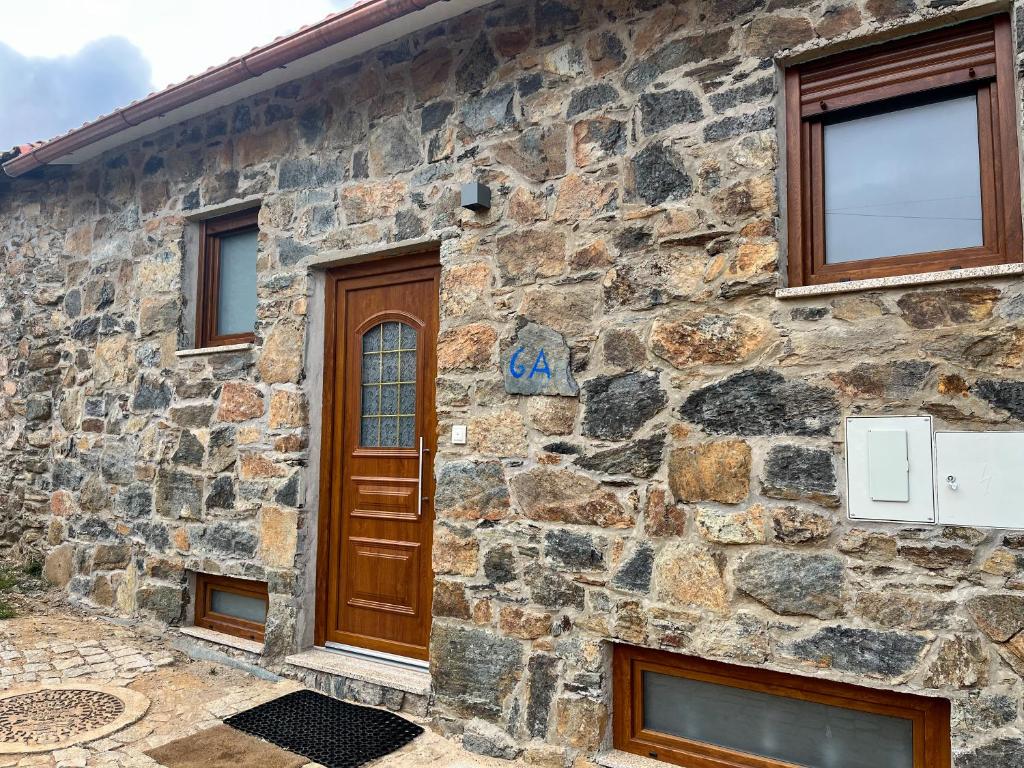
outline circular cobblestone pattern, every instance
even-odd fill
[[[24,688],[10,691],[0,696],[0,754],[15,754],[50,751],[97,739],[113,733],[140,719],[148,709],[149,701],[144,695],[126,688],[81,684],[75,685]]]

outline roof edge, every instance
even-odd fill
[[[8,176],[19,177],[71,153],[139,124],[286,65],[343,41],[364,33],[445,0],[369,0],[249,52],[142,99],[51,140],[34,146],[3,163],[2,167]]]

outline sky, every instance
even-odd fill
[[[0,151],[23,143],[52,137],[114,109],[263,44],[352,4],[352,0],[178,0],[171,4],[151,0],[24,0],[4,4],[0,43]]]

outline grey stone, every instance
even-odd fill
[[[233,509],[235,501],[235,493],[232,475],[223,475],[214,479],[210,486],[210,491],[207,496],[205,502],[205,508],[210,509],[218,508],[221,509]]]
[[[612,579],[612,585],[619,589],[636,593],[647,594],[650,590],[654,559],[654,551],[648,543],[640,543],[631,557],[623,563]]]
[[[499,65],[486,34],[481,33],[476,39],[459,64],[456,71],[456,83],[461,93],[474,93],[484,88]]]
[[[556,657],[546,654],[535,654],[528,660],[528,682],[529,688],[525,722],[527,731],[531,737],[544,739],[548,733],[551,704],[557,689],[558,673],[558,661]]]
[[[585,408],[582,431],[583,435],[612,440],[621,440],[629,437],[667,405],[667,393],[661,388],[658,375],[632,372],[613,376],[600,376],[586,382],[583,387]]]
[[[417,135],[404,117],[394,117],[383,122],[373,130],[370,139],[370,164],[371,172],[379,176],[387,176],[412,170],[418,166],[423,160],[421,144]]]
[[[502,369],[506,391],[512,394],[535,395],[559,395],[573,397],[579,394],[579,387],[573,375],[570,349],[562,334],[548,327],[531,322],[527,322],[521,326],[502,352]]]
[[[114,509],[116,514],[130,520],[135,520],[147,517],[153,512],[153,496],[149,487],[140,483],[136,483],[121,489],[114,497]]]
[[[212,430],[208,441],[207,458],[208,468],[214,472],[222,472],[228,470],[237,460],[236,428],[232,426],[226,426]]]
[[[1024,596],[1017,594],[988,594],[970,598],[966,603],[967,610],[974,622],[992,639],[998,642],[1006,642],[1024,628]]]
[[[657,205],[669,200],[685,199],[693,193],[693,182],[683,165],[682,158],[663,143],[654,143],[639,152],[633,160],[633,176],[637,194],[650,205]]]
[[[543,46],[562,41],[566,36],[567,32],[580,24],[580,15],[575,9],[557,0],[539,0],[536,10],[537,45]]]
[[[723,112],[738,105],[767,99],[775,94],[775,81],[773,76],[769,75],[746,84],[710,95],[709,101],[713,109],[717,112]]]
[[[755,112],[736,116],[730,116],[704,126],[704,139],[709,142],[719,141],[744,134],[773,129],[776,123],[776,113],[774,107],[766,107]]]
[[[194,468],[201,468],[205,454],[205,450],[202,444],[191,431],[185,430],[181,434],[177,448],[171,459],[173,463]]]
[[[516,124],[513,109],[514,86],[506,85],[499,88],[482,94],[466,102],[461,112],[462,124],[470,134],[477,135],[500,129],[510,128]]]
[[[573,92],[567,108],[566,118],[571,119],[585,112],[591,111],[615,102],[619,97],[618,91],[611,85],[607,83],[597,83]]]
[[[305,189],[329,186],[339,183],[342,179],[342,170],[336,159],[328,157],[321,158],[313,156],[302,158],[285,158],[280,162],[278,176],[278,185],[280,189]]]
[[[972,388],[972,393],[985,400],[994,407],[1006,411],[1015,419],[1024,420],[1024,382],[1004,380],[981,379]]]
[[[171,390],[167,382],[161,378],[144,373],[139,379],[137,383],[132,403],[133,411],[154,411],[166,409],[170,403],[172,395]]]
[[[705,117],[699,100],[693,92],[688,90],[667,90],[644,94],[640,99],[641,123],[644,133],[649,136],[664,130],[674,125],[699,121]]]
[[[209,404],[194,405],[175,407],[170,410],[170,417],[172,422],[178,426],[189,428],[201,428],[209,426],[215,409],[213,405]]]
[[[162,516],[173,519],[184,517],[200,519],[201,513],[203,478],[186,472],[163,468],[158,471],[156,485],[156,512]]]
[[[599,570],[604,567],[604,554],[595,544],[594,538],[589,534],[563,529],[556,529],[546,532],[544,540],[544,554],[559,570],[572,571],[590,571]]]
[[[185,604],[183,587],[177,586],[154,584],[145,584],[135,591],[136,603],[141,610],[151,613],[160,621],[169,624],[175,624],[179,623],[183,613]]]
[[[746,556],[735,569],[734,577],[737,587],[775,612],[784,615],[807,615],[830,619],[840,614],[843,608],[844,567],[838,557],[825,554],[803,554],[785,550],[760,550]]]
[[[310,255],[314,253],[314,249],[308,245],[299,243],[291,237],[277,238],[278,260],[282,266],[287,267],[293,266],[301,262]]]
[[[982,731],[998,728],[1017,720],[1017,703],[1015,699],[1004,694],[987,695],[983,694],[976,694],[965,698],[952,699],[953,710],[951,718],[953,727],[974,731]]]
[[[447,518],[496,519],[503,517],[509,509],[509,493],[501,463],[497,461],[475,462],[471,461],[454,461],[443,465],[437,479],[435,495],[435,508],[439,516]]]
[[[572,608],[583,611],[584,605],[585,593],[582,586],[555,573],[539,569],[534,569],[526,574],[531,600],[538,605],[557,610]]]
[[[46,396],[32,396],[26,400],[25,415],[26,421],[35,423],[45,421],[49,419],[52,413],[52,401],[50,397]]]
[[[250,558],[255,555],[258,544],[258,538],[254,533],[241,527],[237,523],[219,522],[212,526],[208,526],[200,532],[193,532],[192,545],[197,548],[238,557]]]
[[[454,103],[446,100],[430,103],[421,110],[421,133],[424,134],[430,133],[441,128],[454,111]]]
[[[483,567],[485,576],[492,584],[499,585],[511,583],[517,581],[518,577],[516,566],[515,548],[508,544],[502,544],[488,551],[484,559]]]
[[[52,470],[52,481],[54,489],[59,489],[75,491],[80,488],[85,479],[85,472],[81,465],[75,462],[59,460],[54,462]]]
[[[289,507],[299,507],[300,473],[295,471],[282,486],[275,492],[274,499],[276,503]]]
[[[577,458],[574,463],[584,469],[612,474],[629,474],[639,478],[650,478],[656,473],[662,464],[666,435],[661,433],[622,446],[598,452],[589,456]]]
[[[772,446],[766,459],[762,481],[762,493],[769,497],[789,500],[808,499],[830,507],[838,506],[840,502],[836,486],[837,480],[831,451],[796,445],[783,444]]]
[[[788,647],[788,651],[795,657],[840,670],[878,677],[891,678],[899,677],[911,671],[919,661],[927,644],[926,639],[918,635],[891,631],[878,632],[873,630],[829,625],[808,638],[794,642]]]
[[[476,719],[469,722],[466,726],[462,742],[463,748],[469,752],[506,760],[515,760],[523,751],[508,733],[493,724]]]
[[[65,296],[63,305],[65,313],[71,318],[77,318],[81,313],[82,306],[81,299],[81,292],[77,289],[71,289]]]
[[[763,435],[786,434],[805,436],[830,436],[839,422],[839,406],[834,391],[797,380],[787,380],[779,372],[763,369],[752,369],[735,374],[720,382],[698,389],[689,396],[680,408],[680,416],[714,434]]]
[[[1020,737],[1004,736],[977,747],[958,756],[956,762],[957,768],[1024,768],[1024,740]]]
[[[431,658],[447,660],[445,664],[439,664],[433,672],[433,691],[439,699],[464,715],[496,719],[501,715],[505,701],[518,682],[523,670],[522,645],[514,639],[500,637],[481,629],[469,628],[436,622],[431,637]]]
[[[128,446],[122,445],[109,445],[104,448],[100,461],[102,476],[107,482],[119,485],[129,485],[135,480],[135,457]]]
[[[641,91],[656,80],[662,74],[676,68],[708,59],[722,56],[727,50],[732,34],[732,29],[723,29],[715,32],[683,37],[667,44],[631,68],[626,74],[623,81],[626,88],[635,93]]]

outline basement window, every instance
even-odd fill
[[[1021,261],[1022,242],[1014,75],[1009,18],[1001,15],[789,68],[786,77],[789,273],[791,287],[974,267]]]
[[[201,226],[197,298],[196,347],[203,348],[253,342],[257,303],[256,281],[257,269],[258,210],[250,209],[229,215],[203,221]]]
[[[719,663],[663,652],[618,645],[614,650],[614,740],[616,749],[684,766],[698,765],[716,768],[880,768],[946,768],[950,762],[949,701],[865,688],[857,686]]]
[[[200,627],[262,643],[264,639],[268,602],[268,588],[266,583],[213,575],[197,573],[194,626]]]

